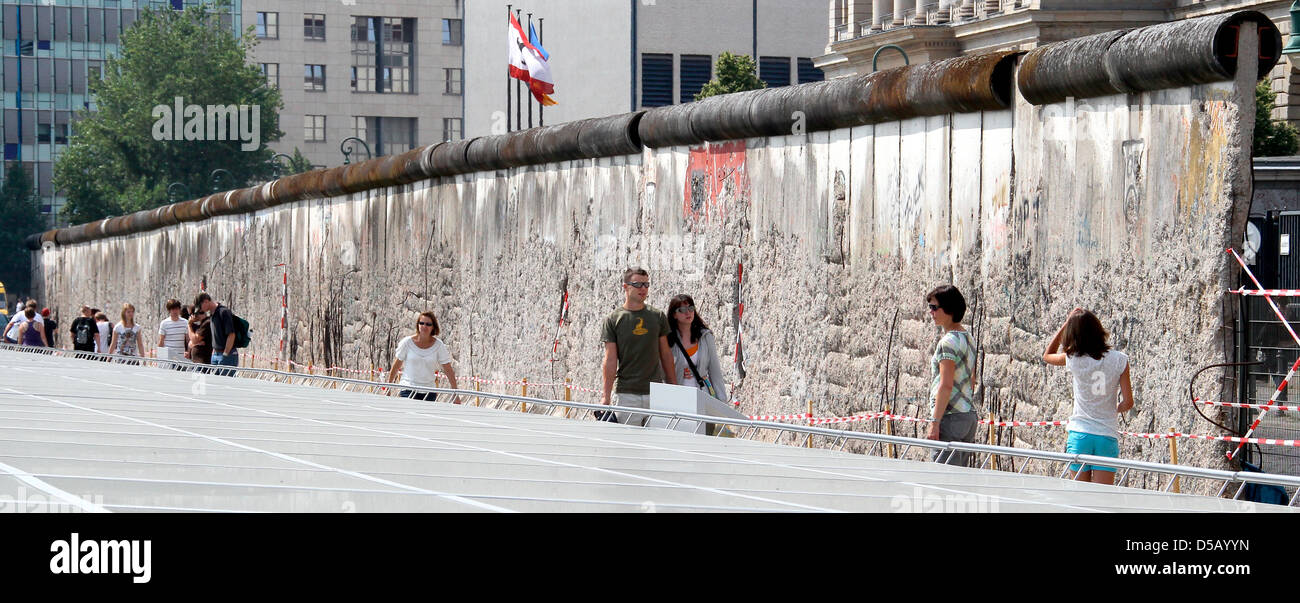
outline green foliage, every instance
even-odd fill
[[[55,167],[54,185],[69,198],[60,217],[74,224],[167,204],[167,186],[178,181],[196,196],[212,189],[210,174],[219,167],[234,175],[220,184],[239,187],[271,178],[275,169],[265,142],[279,140],[278,113],[283,106],[279,90],[268,86],[259,68],[247,62],[247,51],[256,43],[250,29],[237,37],[220,22],[220,13],[200,4],[181,12],[168,9],[146,10],[129,30],[122,33],[120,52],[105,63],[101,80],[89,82],[97,111],[80,115],[69,149],[61,155]],[[259,147],[246,152],[240,148],[247,140],[185,140],[184,130],[171,132],[171,139],[157,140],[155,107],[164,106],[174,111],[177,96],[185,106],[245,105],[258,107]],[[238,132],[227,138],[241,138]]]
[[[299,148],[295,147],[291,160],[286,164],[285,175],[290,175],[302,173],[310,171],[314,168],[313,164],[302,154]]]
[[[753,58],[746,55],[735,55],[729,52],[722,52],[717,63],[717,77],[705,84],[700,93],[693,98],[697,101],[712,96],[766,88],[766,83],[757,77],[755,62]]]
[[[0,187],[0,229],[0,282],[4,283],[8,295],[15,297],[30,293],[30,253],[25,244],[26,237],[45,230],[45,222],[41,216],[31,177],[20,163],[12,163],[7,166],[3,183]]]
[[[1256,87],[1256,119],[1253,146],[1253,156],[1262,157],[1295,155],[1300,149],[1300,135],[1295,127],[1285,121],[1273,120],[1271,115],[1275,106],[1276,96],[1267,80],[1263,80]]]

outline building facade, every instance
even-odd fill
[[[292,155],[296,148],[316,166],[334,166],[344,162],[402,152],[418,145],[463,138],[464,66],[464,0],[242,0],[242,16],[246,25],[253,27],[258,43],[249,57],[261,67],[269,83],[280,88],[285,105],[280,114],[281,140],[270,145],[277,152]]]
[[[526,33],[530,20],[539,29],[555,80],[554,98],[559,104],[541,111],[532,102],[532,125],[552,125],[574,120],[616,114],[642,108],[690,102],[706,82],[715,77],[718,57],[723,51],[757,57],[760,75],[771,87],[821,80],[823,74],[813,67],[813,57],[823,54],[827,7],[824,0],[605,0],[519,0],[509,6],[518,10]],[[528,106],[514,104],[516,86],[507,76],[507,2],[474,1],[466,8],[466,135],[471,137],[500,133],[517,129],[516,123],[529,127]]]
[[[1257,10],[1267,15],[1286,36],[1292,30],[1289,16],[1290,0],[829,0],[830,15],[827,46],[814,63],[830,77],[869,73],[874,70],[904,65],[904,53],[911,64],[999,50],[1029,50],[1039,45],[1108,31],[1242,10]],[[1300,78],[1296,78],[1292,59],[1281,61],[1268,76],[1278,97],[1274,117],[1300,124]]]
[[[0,78],[3,82],[3,112],[0,122],[4,138],[4,161],[0,165],[0,178],[9,165],[21,165],[32,177],[42,212],[52,224],[66,199],[52,185],[53,163],[67,147],[77,111],[95,109],[87,82],[99,77],[104,61],[118,51],[121,33],[134,23],[141,11],[151,8],[181,10],[208,0],[13,0],[0,3],[0,27],[3,39],[0,63]],[[242,27],[239,12],[240,0],[232,0],[223,21],[233,32]]]

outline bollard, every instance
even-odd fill
[[[988,445],[995,445],[996,439],[996,430],[1000,427],[996,425],[997,421],[994,414],[991,410],[989,413],[989,418]],[[995,471],[998,467],[998,456],[993,454],[990,460],[991,466]]]
[[[521,397],[527,397],[527,378],[525,377],[522,381],[522,390]],[[521,412],[527,412],[527,402],[521,402]]]
[[[889,420],[888,416],[885,416],[885,426],[884,424],[886,435],[893,435],[893,421]],[[891,443],[887,445],[890,458],[897,458],[896,453],[895,445]],[[886,405],[884,410],[887,415],[892,414],[892,408]]]
[[[1170,463],[1174,465],[1178,465],[1177,437],[1169,437],[1170,449]],[[1176,475],[1172,476],[1173,484],[1172,492],[1176,493],[1180,493],[1180,478]],[[1170,434],[1176,433],[1175,429],[1169,428],[1168,430]]]
[[[813,408],[813,400],[809,399],[807,405],[807,409],[808,419],[807,421],[809,426],[812,426]],[[807,440],[806,445],[807,448],[812,448],[812,434],[810,433]]]
[[[568,402],[572,401],[571,378],[566,378],[565,381],[564,396],[564,400]],[[565,411],[565,419],[570,418],[571,408],[566,406]]]
[[[474,382],[474,388],[476,392],[481,391],[480,387],[480,382],[475,377]],[[475,398],[475,407],[481,406],[481,397],[477,396]]]

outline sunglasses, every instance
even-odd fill
[[[648,288],[651,284],[648,282],[641,282],[637,283],[629,282],[624,284],[625,285],[640,289]]]
[[[417,322],[418,327],[419,326],[427,326],[431,327],[435,325],[433,323],[425,322],[421,322]]]
[[[676,309],[676,312],[680,314],[693,313],[696,309],[692,306],[683,306]]]
[[[940,310],[941,308],[940,306],[933,304],[927,304],[930,312],[932,312]]]

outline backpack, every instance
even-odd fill
[[[90,345],[93,341],[93,333],[98,329],[92,321],[82,321],[78,323],[75,338],[76,345]]]
[[[235,337],[235,348],[245,348],[250,345],[251,339],[249,334],[250,330],[250,325],[246,320],[232,313],[232,317],[234,325]]]

